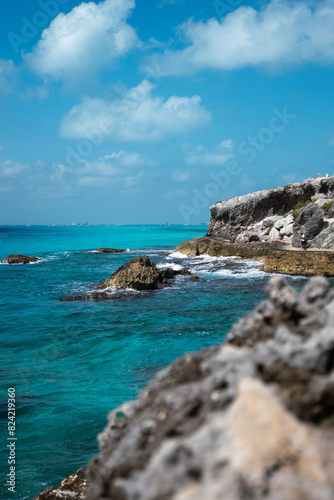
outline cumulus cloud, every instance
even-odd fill
[[[163,53],[152,56],[146,69],[153,67],[159,67],[162,74],[180,75],[194,73],[200,70],[209,68],[223,70],[232,70],[249,66],[273,68],[305,62],[311,62],[323,64],[334,64],[334,0],[322,0],[318,2],[292,2],[285,0],[272,0],[259,11],[249,6],[242,6],[225,16],[222,20],[212,19],[205,21],[195,22],[190,20],[178,28],[187,44],[186,48],[174,51],[168,49]]]
[[[85,74],[86,78],[99,69],[109,65],[117,58],[126,54],[134,47],[140,43],[136,31],[126,21],[135,5],[134,0],[106,0],[96,4],[92,2],[83,2],[67,14],[61,13],[52,21],[49,27],[43,31],[41,38],[32,52],[26,55],[26,59],[30,67],[38,74],[43,77],[50,77],[56,80],[77,80]]]
[[[17,69],[12,60],[0,59],[0,95],[7,95],[12,94],[15,90],[15,86],[17,74]]]
[[[165,101],[161,98],[152,96],[152,92],[155,87],[151,82],[145,80],[136,87],[129,90],[123,90],[121,96],[113,100],[106,100],[85,98],[81,104],[74,107],[64,118],[61,125],[61,135],[66,138],[79,139],[89,138],[93,131],[99,131],[105,139],[128,142],[133,141],[154,141],[164,139],[168,136],[187,132],[209,122],[211,115],[201,103],[201,98],[196,95],[189,97],[183,97],[173,96]]]

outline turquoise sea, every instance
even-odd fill
[[[235,259],[200,257],[190,259],[175,252],[176,245],[185,240],[205,235],[206,226],[49,227],[45,226],[19,227],[0,227],[0,260],[9,254],[20,253],[41,257],[42,262],[28,265],[0,265],[1,397],[1,437],[4,444],[1,449],[1,498],[30,500],[48,486],[59,484],[62,479],[88,462],[97,451],[96,435],[104,428],[108,412],[126,400],[133,399],[148,381],[165,365],[186,352],[221,342],[233,323],[250,310],[265,297],[264,289],[269,276],[258,270],[254,262]],[[120,266],[133,257],[147,254],[158,266],[187,267],[201,279],[192,283],[187,276],[177,277],[168,288],[154,292],[128,292],[126,300],[101,302],[59,302],[61,297],[94,290],[94,285],[106,279]],[[9,470],[8,453],[5,449],[7,437],[7,393],[9,386],[16,389],[16,494],[8,493],[4,479]],[[107,255],[91,252],[98,247],[128,248],[125,254]],[[306,280],[301,278],[289,278],[294,285],[299,286]]]

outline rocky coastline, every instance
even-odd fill
[[[266,272],[308,276],[315,275],[334,276],[334,176],[322,178],[308,179],[302,183],[290,184],[276,189],[260,191],[219,202],[210,207],[211,216],[206,236],[181,243],[176,250],[188,256],[202,255],[221,256],[234,256],[262,260],[261,268]],[[307,251],[301,250],[301,234],[305,234],[307,239]]]
[[[267,243],[233,243],[207,236],[200,238],[193,239],[182,243],[177,247],[177,251],[190,257],[202,255],[207,255],[215,257],[238,257],[246,259],[253,259],[259,261],[259,268],[268,273],[275,273],[291,275],[302,275],[306,276],[321,275],[328,277],[334,276],[334,251],[315,250],[309,251],[293,250],[276,245]]]
[[[37,500],[71,499],[104,500],[226,500],[246,499],[269,500],[293,499],[314,500],[331,500],[334,496],[333,466],[334,462],[334,293],[325,277],[313,277],[299,294],[280,276],[272,277],[267,290],[268,298],[235,325],[222,344],[183,356],[165,369],[141,392],[136,400],[125,404],[110,413],[107,426],[99,437],[100,454],[87,466],[87,483],[64,490],[64,484],[70,485],[70,479],[40,495]]]

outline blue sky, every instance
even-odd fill
[[[85,222],[92,224],[198,223],[209,221],[209,205],[226,198],[334,172],[334,0],[307,1],[171,0],[105,0],[101,2],[80,2],[72,0],[5,0],[1,3],[0,74],[0,224],[54,224]]]

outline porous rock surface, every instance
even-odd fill
[[[287,284],[283,277],[278,276],[271,279],[267,299],[234,327],[222,345],[183,356],[159,374],[140,394],[136,400],[125,404],[110,414],[108,425],[99,437],[100,455],[88,466],[88,477],[91,485],[86,496],[87,500],[276,500],[332,500],[334,496],[333,468],[334,464],[334,294],[325,278],[313,277],[299,294]]]
[[[39,258],[27,255],[15,254],[8,256],[1,260],[1,263],[6,264],[26,264],[39,261],[42,259],[39,259]]]
[[[210,207],[211,215],[207,236],[221,237],[231,242],[246,243],[255,241],[266,242],[280,242],[290,244],[296,247],[300,247],[300,236],[301,232],[305,233],[311,247],[329,249],[334,248],[334,223],[333,219],[334,207],[329,204],[334,201],[334,176],[321,178],[309,179],[301,183],[290,184],[276,189],[263,190],[242,196],[235,197],[216,204]],[[321,209],[327,202],[329,206],[327,210]],[[300,208],[294,210],[299,202]],[[309,204],[302,206],[304,202]]]

